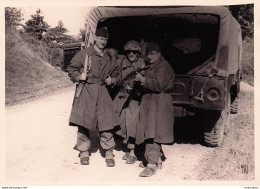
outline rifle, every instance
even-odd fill
[[[77,85],[74,98],[77,99],[78,99],[80,95],[84,85],[87,82],[85,81],[79,81],[78,85]],[[91,61],[90,59],[88,64],[89,55],[88,57],[87,53],[85,59],[84,69],[83,73],[88,74],[90,74],[91,62]],[[88,42],[90,34],[89,25],[88,23],[86,30],[86,32],[88,32],[85,36],[85,41],[84,39],[85,47],[86,48],[87,48],[87,44],[89,44]]]
[[[130,78],[131,78],[137,74],[137,73],[141,73],[142,71],[147,69],[147,67],[141,67],[143,68],[139,68],[135,69],[134,67],[135,70],[126,75],[122,80],[117,83],[117,85],[121,85],[124,81],[129,79]]]
[[[87,74],[87,77],[86,80],[90,74],[91,60],[91,58],[87,55],[86,55],[84,67],[84,69],[83,73]],[[84,86],[86,82],[87,81],[84,81],[80,80],[77,86],[75,94],[75,98],[79,98],[79,97]]]
[[[140,105],[140,103],[143,95],[143,89],[140,82],[135,82],[132,90],[131,90],[129,95],[123,105],[119,113],[120,116],[123,110],[124,109],[128,107],[130,102],[134,99],[138,101]]]

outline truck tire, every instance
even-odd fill
[[[237,96],[232,103],[230,107],[230,113],[233,114],[237,114],[238,113],[239,101],[239,97]]]
[[[229,114],[227,113],[228,109],[228,106],[226,106],[226,108],[224,110],[220,111],[210,111],[206,112],[204,119],[204,141],[207,147],[216,147],[220,146],[223,140],[224,134],[224,132],[227,132],[229,124]]]
[[[231,109],[230,111],[231,107],[231,96],[230,94],[227,102],[226,105],[226,118],[224,128],[224,133],[226,136],[229,131],[230,125],[230,115]]]

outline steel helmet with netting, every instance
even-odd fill
[[[127,42],[124,47],[124,51],[136,51],[140,53],[142,53],[140,44],[139,43],[139,42],[132,40],[128,42]]]

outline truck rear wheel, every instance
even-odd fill
[[[231,107],[227,105],[225,109],[221,111],[208,111],[204,116],[204,140],[206,145],[210,147],[216,147],[220,146],[223,140],[224,134],[225,131],[226,133],[229,125],[229,107]]]
[[[224,128],[224,134],[227,134],[229,132],[230,122],[230,114],[231,110],[230,112],[231,106],[231,95],[229,95],[229,96],[226,107],[226,118]]]

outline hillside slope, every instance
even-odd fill
[[[20,35],[21,34],[11,30],[6,32],[5,72],[5,105],[13,105],[35,97],[48,94],[57,89],[70,86],[72,83],[66,73],[63,72],[56,69],[46,62],[31,50],[27,44]]]

